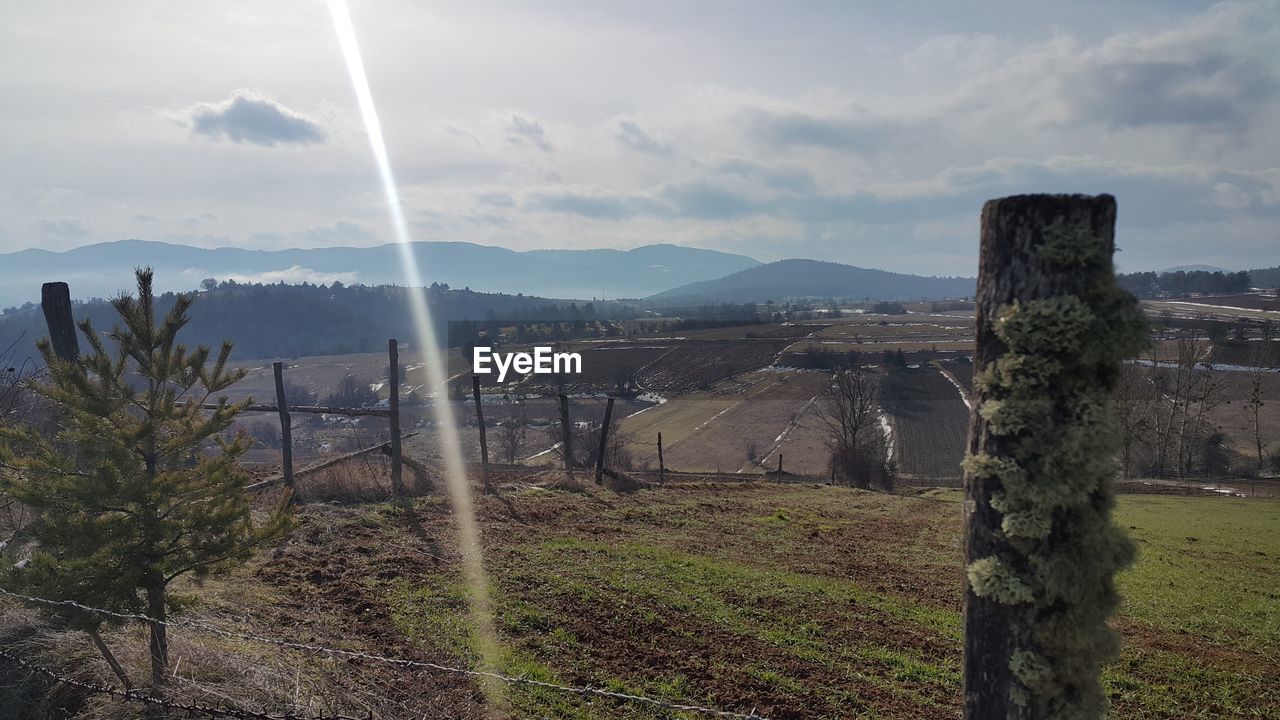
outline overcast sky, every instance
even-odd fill
[[[914,273],[974,274],[979,210],[987,198],[1023,192],[1111,192],[1119,198],[1119,264],[1129,270],[1202,263],[1234,268],[1280,265],[1280,3],[1275,0],[1218,4],[1149,0],[1021,2],[538,2],[520,3],[353,0],[351,10],[415,239],[469,241],[518,249],[616,247],[668,242],[744,253],[765,261],[804,256]],[[59,250],[123,237],[256,248],[378,244],[392,240],[369,150],[325,2],[9,2],[0,25],[0,253],[34,246]]]

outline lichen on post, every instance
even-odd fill
[[[1096,718],[1106,713],[1106,699],[1100,684],[1101,666],[1119,650],[1119,638],[1105,623],[1119,602],[1113,576],[1134,559],[1134,545],[1111,520],[1117,432],[1110,398],[1124,359],[1137,353],[1147,341],[1146,323],[1134,298],[1116,285],[1113,268],[1115,201],[1110,195],[1030,195],[991,200],[984,206],[977,302],[974,402],[968,453],[964,462],[966,495],[965,691],[967,719]]]

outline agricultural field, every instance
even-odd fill
[[[882,403],[891,420],[894,440],[893,447],[899,482],[905,484],[923,484],[958,483],[961,475],[960,464],[965,452],[970,413],[959,388],[935,365],[906,366],[886,369]]]
[[[1275,298],[1255,295],[1229,297],[1227,298],[1192,298],[1184,300],[1143,300],[1142,304],[1149,314],[1184,319],[1221,319],[1228,320],[1237,319],[1270,320],[1275,321],[1280,314],[1280,308],[1277,308]],[[1225,304],[1215,304],[1214,300],[1220,301]]]
[[[336,390],[345,376],[353,375],[368,383],[371,389],[382,399],[388,396],[389,365],[387,352],[356,354],[232,361],[230,365],[247,370],[246,377],[227,391],[228,397],[235,400],[251,397],[261,403],[275,403],[275,390],[272,363],[277,360],[284,361],[283,374],[285,381],[316,392],[322,402],[329,393]],[[413,352],[400,351],[400,363],[406,372],[401,382],[401,392],[405,397],[413,393],[426,397],[439,389],[428,388],[427,370],[422,359]],[[469,371],[469,362],[454,348],[446,354],[449,366],[447,377],[459,377]]]
[[[788,344],[788,340],[762,339],[744,339],[732,341],[684,341],[677,345],[674,349],[640,371],[637,377],[640,387],[644,390],[663,394],[687,392],[706,389],[718,381],[773,364],[779,354]]]
[[[499,673],[561,684],[594,687],[782,719],[808,718],[951,719],[960,717],[961,581],[959,494],[947,489],[909,497],[814,485],[686,482],[621,494],[591,486],[584,492],[547,489],[554,474],[498,474],[504,497],[477,497],[495,634],[482,637],[469,613],[453,517],[442,497],[421,498],[407,505],[305,504],[291,538],[230,577],[179,588],[189,616],[229,630],[465,668],[483,666],[485,656]],[[1280,605],[1272,589],[1280,584],[1280,503],[1255,499],[1121,497],[1116,517],[1142,548],[1138,563],[1119,578],[1125,601],[1114,623],[1126,639],[1123,653],[1104,673],[1114,719],[1274,718],[1280,711]],[[523,685],[483,683],[447,672],[407,671],[377,662],[335,659],[181,629],[173,639],[183,675],[216,693],[301,712],[424,718],[479,718],[493,708],[519,718],[658,718],[672,715],[644,705]],[[109,681],[110,672],[86,643],[58,646],[81,677]],[[104,633],[128,664],[146,662],[142,637],[121,629]]]
[[[774,468],[779,447],[794,436],[817,430],[810,422],[800,428],[800,422],[808,420],[817,397],[830,378],[824,372],[765,369],[720,382],[709,390],[686,393],[628,418],[620,426],[620,432],[635,443],[632,454],[641,467],[657,468],[656,439],[658,431],[663,434],[666,467],[687,471],[738,473],[759,473],[762,467]],[[793,471],[820,475],[825,461],[825,454],[795,455]]]

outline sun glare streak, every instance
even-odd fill
[[[470,611],[484,669],[493,670],[497,649],[478,527],[475,518],[470,489],[461,455],[456,424],[451,404],[443,397],[448,378],[446,359],[436,342],[437,337],[428,308],[422,278],[414,258],[410,237],[387,149],[346,0],[329,0],[328,5],[380,177],[394,232],[414,325],[416,346],[422,354],[430,387],[437,389],[437,399],[432,405],[444,457],[449,495],[457,529],[465,581],[470,593]],[[499,687],[488,687],[490,693],[499,692]]]

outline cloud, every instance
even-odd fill
[[[509,193],[498,191],[481,193],[476,196],[476,200],[483,204],[498,207],[515,207],[515,200]]]
[[[185,116],[193,133],[217,140],[268,146],[280,144],[312,144],[324,142],[326,136],[319,124],[287,108],[273,100],[238,90],[230,99],[217,103],[196,105],[185,112]]]
[[[808,146],[837,150],[867,152],[880,149],[899,135],[909,131],[905,120],[893,121],[876,118],[864,113],[832,114],[819,115],[803,112],[779,112],[757,108],[745,110],[743,120],[750,135],[758,141],[774,147]]]
[[[507,128],[509,132],[508,141],[513,144],[523,145],[526,141],[544,152],[550,152],[554,149],[547,137],[545,130],[538,121],[526,118],[518,114],[513,113],[508,122]]]
[[[187,217],[182,220],[182,225],[189,228],[197,228],[204,224],[220,221],[221,217],[216,213],[207,211],[191,216]]]
[[[571,192],[559,193],[535,193],[529,196],[527,207],[531,209],[580,215],[589,218],[615,221],[642,215],[662,214],[668,212],[665,207],[649,198],[638,196],[620,196],[590,195]]]
[[[646,132],[634,122],[622,120],[619,124],[615,138],[622,146],[637,152],[654,155],[667,156],[672,154],[673,148],[670,143],[660,142]]]
[[[34,191],[37,205],[41,207],[54,207],[72,201],[78,200],[85,197],[84,193],[77,190],[59,187],[52,188],[39,188]]]
[[[815,192],[816,186],[812,174],[803,168],[787,166],[772,166],[740,158],[728,158],[711,163],[711,168],[718,173],[739,176],[759,181],[769,188],[794,192]]]
[[[320,247],[343,246],[366,246],[376,244],[381,241],[381,237],[371,229],[357,222],[344,219],[328,225],[319,225],[285,233],[272,232],[256,233],[249,237],[250,245],[257,247]]]
[[[44,236],[61,239],[79,239],[88,236],[90,232],[83,222],[77,219],[42,219],[30,224],[32,229]]]
[[[1213,185],[1210,202],[1217,207],[1229,210],[1238,210],[1248,207],[1250,203],[1249,195],[1237,185],[1229,182],[1218,182]]]
[[[1068,84],[1067,99],[1073,104],[1077,117],[1119,128],[1136,128],[1161,125],[1204,126],[1233,129],[1247,126],[1255,111],[1276,96],[1277,79],[1257,62],[1213,50],[1178,59],[1153,59],[1146,57],[1101,57],[1080,70]]]
[[[159,220],[159,217],[155,215],[144,213],[140,213],[132,215],[132,220],[139,222],[154,222]]]
[[[286,269],[244,274],[231,274],[220,276],[219,280],[233,280],[238,283],[250,283],[271,284],[278,283],[297,284],[305,282],[315,284],[329,284],[335,281],[349,284],[358,282],[359,276],[357,272],[328,272],[318,271],[297,265],[293,265]]]

